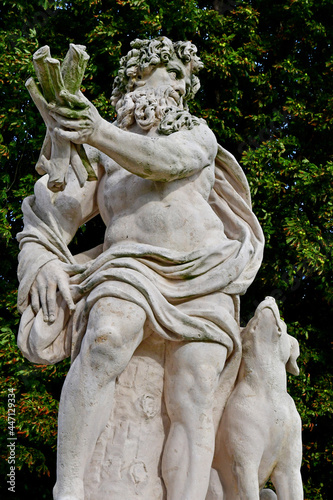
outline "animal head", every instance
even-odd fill
[[[298,341],[287,333],[287,327],[285,323],[280,317],[279,310],[274,297],[266,297],[258,306],[253,317],[242,332],[243,342],[243,351],[249,351],[254,343],[260,342],[264,351],[268,354],[275,353],[285,365],[288,372],[294,375],[299,375],[299,369],[296,361],[300,353]]]

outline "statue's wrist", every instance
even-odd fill
[[[103,118],[99,116],[99,118],[93,123],[92,130],[87,142],[90,146],[96,147],[98,150],[98,146],[101,140],[101,136],[103,127],[103,122],[106,122]]]

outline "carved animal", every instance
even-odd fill
[[[216,453],[214,467],[218,472],[223,488],[223,500],[258,500],[262,498],[277,498],[271,490],[262,490],[270,477],[276,490],[278,500],[303,500],[303,491],[300,470],[302,456],[301,421],[293,400],[287,392],[286,370],[297,376],[299,372],[296,360],[299,355],[299,348],[297,340],[288,334],[286,324],[280,319],[279,310],[273,297],[267,297],[258,307],[254,316],[242,332],[243,354],[238,379],[224,411],[218,432]]]

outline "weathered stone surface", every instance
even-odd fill
[[[166,496],[161,471],[161,457],[166,434],[169,427],[169,419],[166,412],[163,396],[165,341],[153,335],[144,341],[137,349],[129,365],[120,376],[117,382],[112,413],[105,429],[98,440],[91,465],[88,469],[85,479],[87,500],[103,500],[107,498],[128,498],[142,500],[150,499],[163,500]]]
[[[246,177],[233,156],[221,147],[206,123],[188,113],[187,102],[199,89],[198,71],[203,66],[191,42],[176,42],[163,37],[153,40],[135,40],[129,53],[122,59],[119,74],[115,81],[112,97],[118,119],[113,125],[104,119],[77,88],[88,57],[82,46],[72,46],[63,64],[49,57],[50,50],[46,47],[34,57],[42,62],[42,94],[34,82],[29,79],[28,87],[46,123],[47,135],[37,167],[40,173],[47,172],[35,185],[35,194],[23,202],[24,230],[17,236],[20,243],[18,305],[22,315],[17,343],[31,362],[53,364],[71,355],[72,364],[63,387],[59,412],[57,481],[54,491],[54,500],[140,500],[222,500],[223,461],[217,447],[215,470],[211,468],[215,447],[216,432],[219,428],[218,445],[223,446],[223,427],[229,435],[229,427],[219,421],[237,378],[242,352],[239,318],[239,298],[251,284],[261,264],[264,242],[263,233],[252,210],[250,192]],[[99,212],[105,224],[104,244],[75,256],[70,253],[68,245],[79,227]],[[272,397],[275,382],[272,376],[266,389]],[[268,345],[259,362],[265,364]],[[242,426],[251,428],[244,415]],[[283,423],[284,415],[282,408],[278,417]],[[274,409],[279,410],[277,393]],[[248,359],[250,347],[242,363]]]

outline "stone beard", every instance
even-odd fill
[[[122,129],[127,129],[136,123],[147,132],[161,123],[166,115],[170,116],[170,112],[173,116],[183,111],[182,115],[190,115],[184,108],[183,99],[170,85],[162,85],[157,88],[146,87],[142,88],[138,88],[131,92],[126,93],[118,102],[116,106],[117,116],[117,126]]]
[[[177,105],[181,109],[183,109],[182,100],[172,87],[168,85],[164,85],[156,89],[154,88],[138,88],[133,91],[126,94],[119,100],[116,107],[117,113],[117,124],[119,128],[126,129],[137,123],[142,129],[148,131],[159,124],[165,114],[166,108]]]

